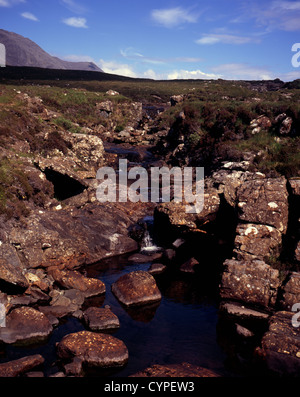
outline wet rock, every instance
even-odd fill
[[[252,338],[254,335],[254,333],[250,330],[245,327],[241,326],[240,324],[236,324],[236,331],[238,335],[243,337],[246,338]]]
[[[120,328],[120,323],[118,317],[108,308],[104,308],[90,307],[83,313],[83,317],[86,324],[92,331],[109,330],[114,330]]]
[[[131,306],[135,306],[146,305],[152,303],[157,302],[161,300],[161,294],[158,288],[154,277],[147,272],[143,271],[136,271],[124,275],[119,278],[112,286],[112,291],[121,303],[128,307]]]
[[[25,374],[25,376],[29,378],[42,378],[44,377],[44,373],[40,371],[32,371]]]
[[[97,296],[105,293],[105,284],[100,280],[93,278],[87,278],[77,271],[65,270],[53,269],[55,270],[50,271],[51,276],[53,277],[55,281],[60,287],[68,289],[75,289],[83,293],[85,297]]]
[[[6,363],[0,364],[0,377],[16,377],[21,375],[44,363],[44,359],[41,355],[37,354],[36,355],[24,357],[20,359],[14,360]]]
[[[231,299],[244,302],[250,304],[255,304],[266,308],[274,306],[276,302],[278,290],[280,284],[279,275],[279,271],[272,268],[262,261],[257,260],[249,261],[226,260],[224,263],[224,271],[222,275],[220,290],[220,294],[223,299]]]
[[[292,323],[292,319],[295,313],[286,311],[282,311],[274,314],[270,319],[268,332],[266,332],[261,341],[261,348],[257,349],[258,354],[264,361],[269,369],[274,372],[281,375],[298,376],[300,369],[300,328],[293,327]]]
[[[248,308],[243,305],[236,303],[228,303],[222,302],[220,306],[220,311],[224,312],[229,316],[235,319],[255,321],[255,320],[262,321],[264,322],[268,320],[270,314],[259,311],[249,308]]]
[[[165,378],[176,377],[180,378],[198,377],[208,378],[213,377],[218,377],[220,376],[217,372],[201,367],[187,363],[181,363],[183,364],[160,365],[155,365],[131,376],[136,377],[160,377]]]
[[[108,368],[121,367],[127,363],[128,359],[128,351],[124,343],[120,340],[110,335],[106,334],[96,333],[88,331],[82,331],[76,333],[70,334],[64,337],[57,345],[57,351],[58,355],[61,359],[68,360],[76,358],[81,360],[82,364],[94,367]]]
[[[39,306],[39,311],[45,314],[47,317],[49,321],[53,326],[58,324],[59,323],[58,319],[65,317],[71,314],[79,308],[77,307],[70,307],[70,301],[68,301],[67,305],[60,305],[56,304],[49,306]]]
[[[159,263],[153,263],[150,267],[148,271],[151,275],[155,275],[163,273],[166,269],[167,268],[166,265]]]
[[[18,342],[22,342],[26,343],[40,341],[45,340],[49,336],[52,331],[52,326],[47,318],[44,314],[37,310],[30,307],[21,307],[13,310],[7,315],[6,322],[6,328],[0,328],[0,339],[2,342],[10,344]]]
[[[54,290],[49,294],[52,298],[52,300],[49,304],[53,307],[58,307],[58,313],[62,313],[60,317],[68,314],[72,314],[78,311],[84,303],[85,297],[84,293],[78,290],[74,289],[62,291]],[[47,313],[55,314],[51,311]],[[63,315],[64,311],[66,313]],[[65,308],[65,310],[62,309]]]

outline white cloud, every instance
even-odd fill
[[[121,76],[134,77],[138,77],[138,76],[134,71],[130,65],[126,64],[122,64],[115,61],[106,61],[102,59],[98,62],[98,65],[105,73],[121,75]]]
[[[279,78],[283,81],[292,81],[298,79],[300,79],[300,71],[294,70],[296,71],[286,72],[288,73],[279,74],[278,77]]]
[[[84,14],[87,10],[84,6],[78,3],[73,0],[61,0],[61,2],[66,8],[72,12],[76,13],[77,14]]]
[[[0,7],[11,7],[18,4],[27,2],[24,0],[0,0]]]
[[[251,43],[259,43],[260,41],[259,39],[255,38],[234,35],[224,34],[206,34],[200,39],[196,40],[196,43],[202,45],[210,45],[219,43],[228,44],[232,44],[239,45]]]
[[[167,78],[168,80],[185,79],[217,79],[221,77],[221,75],[219,74],[210,73],[206,73],[200,70],[195,70],[191,71],[187,70],[176,70],[169,73],[168,72]]]
[[[225,64],[212,68],[212,71],[216,73],[220,73],[221,78],[225,79],[234,80],[271,80],[277,77],[272,72],[267,69],[259,67],[252,66],[244,63],[233,63],[229,64]]]
[[[196,23],[198,19],[198,15],[182,8],[183,7],[175,7],[177,8],[161,9],[156,9],[152,11],[151,16],[153,20],[162,25],[168,28],[175,27],[185,23]]]
[[[77,28],[88,28],[87,23],[86,25],[87,21],[85,18],[77,17],[69,17],[71,18],[64,19],[63,22],[64,23],[69,26]]]
[[[252,3],[252,2],[247,5],[242,15],[236,18],[234,22],[245,22],[250,19],[254,19],[258,25],[266,28],[267,32],[270,32],[275,30],[294,31],[300,31],[300,1],[286,1],[281,0],[277,1],[271,1],[266,4],[257,1]]]
[[[21,15],[23,18],[28,19],[32,21],[39,21],[39,19],[33,14],[29,12],[23,12]]]

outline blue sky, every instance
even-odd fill
[[[79,61],[84,60],[96,62],[105,72],[137,77],[146,77],[160,79],[193,78],[256,79],[273,79],[278,77],[285,81],[300,78],[300,67],[292,66],[292,47],[294,43],[300,43],[300,1],[266,0],[256,0],[248,2],[241,0],[180,0],[153,0],[149,2],[137,0],[0,0],[0,28],[15,32],[31,39],[52,55],[68,60]]]

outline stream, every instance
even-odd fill
[[[221,263],[215,263],[216,248],[205,247],[201,271],[193,274],[180,272],[177,268],[168,267],[163,273],[154,276],[162,295],[161,301],[156,305],[139,308],[125,309],[111,292],[111,285],[123,274],[138,270],[148,270],[151,265],[151,260],[147,263],[137,263],[129,260],[131,254],[106,259],[82,269],[86,276],[102,279],[106,286],[106,292],[104,296],[86,299],[82,311],[91,306],[102,307],[108,305],[114,314],[118,316],[120,323],[120,328],[113,332],[113,336],[123,341],[129,350],[129,360],[127,365],[121,369],[104,371],[100,370],[89,370],[85,376],[96,376],[127,377],[156,364],[162,365],[187,363],[213,370],[222,376],[236,377],[240,375],[238,366],[229,358],[226,344],[223,340],[223,327],[219,325],[219,295],[218,288],[219,282],[217,270]],[[50,376],[62,370],[56,352],[56,345],[65,335],[85,329],[84,323],[79,319],[72,316],[61,320],[59,324],[53,331],[47,342],[41,345],[33,346],[27,346],[5,345],[4,350],[0,349],[0,362],[11,361],[29,355],[40,354],[46,359],[42,369],[45,376]],[[144,254],[155,252],[158,248],[153,241],[154,236],[146,232],[141,250]],[[120,154],[120,149],[111,145],[109,149],[111,153]],[[135,150],[131,161],[141,161],[139,156]],[[148,164],[149,158],[147,151],[144,158]],[[154,221],[148,218],[144,220],[150,224]],[[124,151],[123,155],[128,156],[128,152]]]

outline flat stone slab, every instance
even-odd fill
[[[149,267],[148,272],[152,275],[157,275],[162,273],[167,269],[166,265],[159,263],[154,263]]]
[[[49,336],[53,329],[51,324],[46,315],[37,310],[30,307],[24,307],[13,309],[7,316],[6,321],[6,327],[0,329],[0,341],[5,343],[12,344],[18,342],[33,342],[40,341],[45,339]]]
[[[0,364],[0,377],[16,377],[27,372],[36,367],[44,363],[44,358],[40,355],[38,354],[36,355],[24,357],[20,359],[14,360],[6,363]]]
[[[158,288],[155,280],[153,276],[149,273],[145,271],[136,271],[129,273],[122,276],[112,285],[112,291],[119,301],[127,307],[132,306],[139,306],[156,302],[160,301],[162,296]]]
[[[90,307],[83,313],[83,317],[86,324],[92,331],[108,330],[112,330],[120,328],[120,323],[118,317],[108,308],[104,308]]]
[[[93,278],[89,278],[84,276],[77,271],[67,270],[62,270],[56,269],[52,270],[50,274],[59,285],[61,287],[68,289],[75,289],[80,291],[84,293],[86,297],[97,296],[105,293],[105,284],[100,280]]]
[[[128,350],[124,343],[120,340],[108,334],[104,334],[87,331],[82,331],[65,336],[57,346],[57,352],[59,357],[66,360],[73,359],[80,359],[83,364],[94,367],[107,368],[124,366],[128,360]]]
[[[181,364],[163,365],[155,365],[135,374],[131,377],[168,377],[166,378],[173,377],[187,377],[185,378],[192,377],[220,377],[220,375],[212,370],[197,366],[186,363]]]

